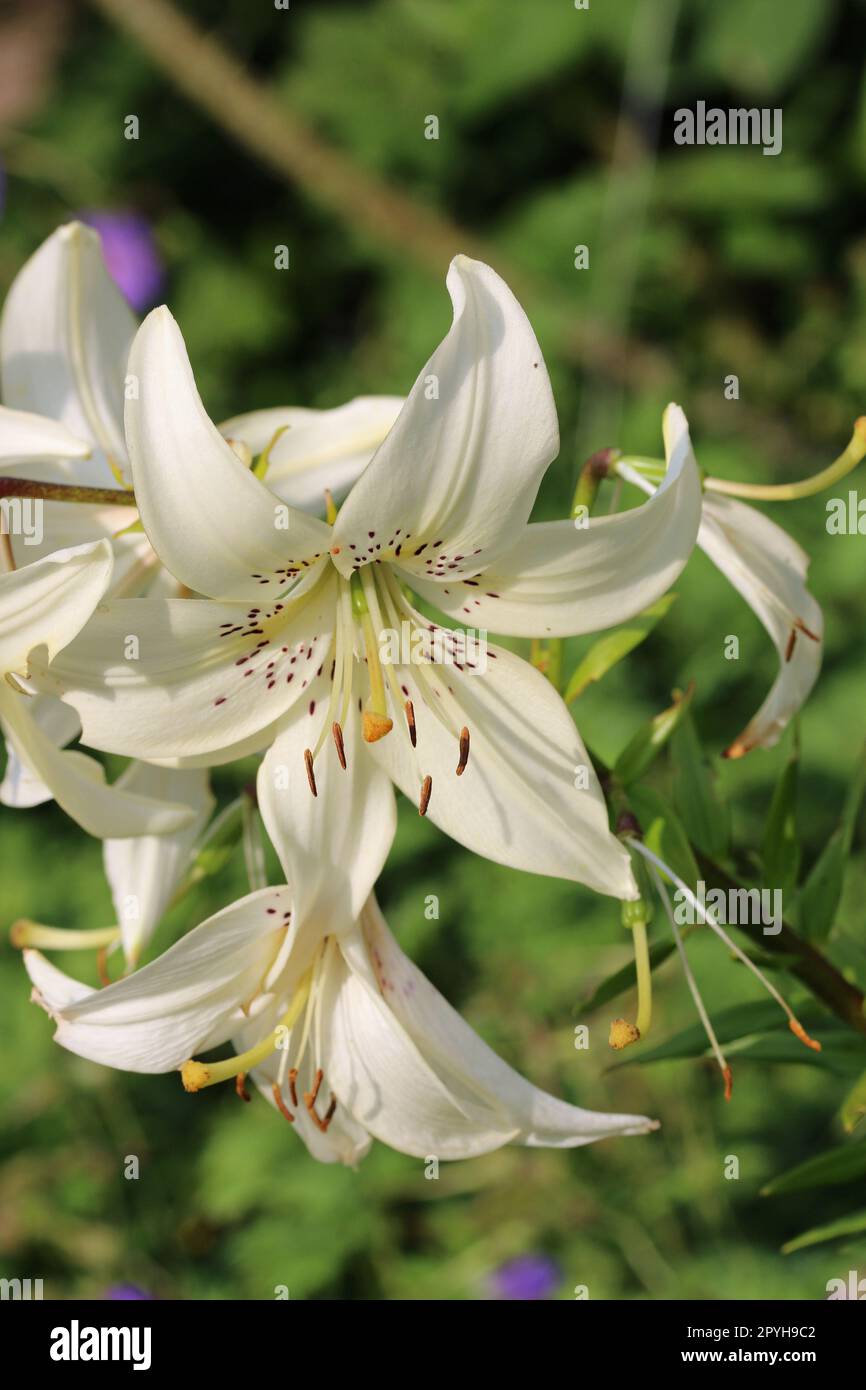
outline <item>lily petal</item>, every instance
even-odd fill
[[[434,1154],[444,1159],[468,1158],[512,1142],[538,1146],[575,1147],[605,1137],[645,1133],[656,1126],[641,1116],[596,1114],[563,1103],[535,1088],[500,1059],[462,1019],[399,949],[372,898],[363,917],[363,935],[354,931],[340,942],[347,968],[331,970],[322,1003],[324,1044],[330,1087],[355,1118],[384,1143],[415,1156]]]
[[[417,803],[423,777],[433,777],[427,817],[459,843],[478,854],[511,867],[573,880],[622,899],[637,896],[627,852],[609,830],[606,804],[586,750],[565,704],[549,682],[525,661],[500,647],[487,649],[487,670],[442,666],[399,666],[396,674],[413,699],[418,745],[414,750],[400,728],[367,747],[408,798]],[[466,770],[458,778],[458,733],[464,726],[470,731],[471,749]],[[436,711],[451,720],[451,730],[441,724]]]
[[[26,763],[18,757],[14,744],[10,741],[6,748],[7,760],[3,780],[0,786],[0,803],[14,809],[29,809],[51,800],[53,796],[51,789],[34,774]],[[29,713],[45,735],[57,748],[62,748],[80,734],[80,724],[76,712],[61,701],[50,696],[35,696],[30,699],[28,705]]]
[[[424,598],[455,620],[511,636],[528,637],[577,635],[601,630],[630,619],[664,594],[676,580],[694,548],[701,515],[701,485],[685,416],[679,406],[667,407],[664,430],[668,469],[662,485],[644,505],[618,514],[593,518],[581,529],[569,520],[528,525],[516,543],[477,579],[464,582],[450,578],[420,580],[407,574],[407,579]]]
[[[0,675],[11,671],[26,675],[29,655],[37,648],[44,646],[50,659],[69,643],[84,627],[110,582],[113,564],[111,548],[107,541],[99,541],[55,553],[0,577]]]
[[[277,430],[284,430],[271,449],[266,477],[267,486],[289,505],[310,511],[322,511],[325,488],[339,501],[363,470],[393,424],[403,405],[403,398],[391,396],[369,396],[356,398],[336,408],[323,410],[289,407],[267,409],[236,416],[220,425],[220,432],[228,439],[244,441],[255,456],[268,446]]]
[[[823,648],[823,616],[819,606],[806,587],[809,557],[786,532],[758,510],[730,497],[706,494],[698,544],[752,608],[772,640],[780,659],[780,670],[770,692],[755,716],[729,747],[725,756],[738,758],[757,746],[774,747],[790,719],[801,708],[816,682],[820,670]]]
[[[123,401],[126,364],[137,321],[106,268],[97,232],[76,222],[61,227],[46,240],[17,275],[8,294],[0,323],[0,359],[3,399],[7,405],[56,419],[80,439],[91,441],[96,450],[90,463],[76,466],[76,479],[82,483],[111,484],[111,468],[122,474],[127,464],[123,435]]]
[[[193,1055],[224,1043],[238,1029],[242,1004],[256,991],[279,947],[283,935],[282,914],[291,904],[287,888],[267,888],[251,894],[194,928],[155,961],[104,989],[86,991],[48,962],[38,951],[24,951],[25,964],[36,991],[36,999],[57,1022],[56,1041],[73,1053],[108,1066],[136,1072],[157,1073],[175,1069]]]
[[[305,768],[304,751],[315,747],[327,703],[328,688],[321,682],[312,688],[310,704],[295,710],[260,766],[257,783],[258,801],[266,829],[279,855],[287,880],[294,888],[296,918],[323,935],[334,930],[334,921],[355,921],[383,867],[396,832],[396,804],[390,778],[369,756],[361,735],[357,710],[352,708],[342,733],[347,768],[342,770],[328,730],[328,740],[315,762],[316,797],[311,793]]]
[[[485,568],[517,540],[531,510],[542,475],[558,451],[559,443],[555,406],[541,350],[525,314],[504,282],[487,266],[459,255],[451,264],[446,282],[454,308],[453,326],[419,375],[395,424],[350,493],[334,526],[334,561],[346,576],[357,563],[397,555],[411,573],[424,576],[441,561],[458,566],[452,573],[471,575]]]
[[[0,471],[31,462],[88,458],[91,452],[91,444],[71,433],[62,423],[31,412],[10,409],[0,406]]]
[[[329,550],[330,530],[322,521],[287,506],[245,467],[208,416],[198,394],[181,333],[169,311],[164,307],[154,310],[142,324],[130,354],[129,372],[139,382],[139,398],[126,401],[126,431],[140,516],[151,543],[170,572],[192,590],[218,599],[260,597],[265,586],[275,595],[300,571]]]
[[[77,751],[62,751],[40,727],[29,711],[29,698],[0,683],[0,724],[17,757],[27,768],[32,776],[46,786],[60,807],[87,832],[100,839],[168,833],[179,829],[191,820],[193,814],[187,806],[155,800],[106,784],[104,768],[95,760]]]
[[[210,792],[207,772],[166,769],[134,761],[117,780],[116,788],[157,800],[177,803],[190,807],[193,817],[186,826],[172,834],[105,840],[103,847],[103,864],[110,888],[127,965],[134,967],[165,912],[188,867],[193,848],[216,803]]]
[[[213,762],[270,726],[305,694],[328,652],[333,621],[335,576],[318,581],[314,575],[309,582],[315,591],[295,614],[290,599],[282,610],[200,600],[130,599],[106,603],[58,664],[31,663],[33,679],[41,690],[60,695],[81,715],[84,743],[146,760],[214,755]]]

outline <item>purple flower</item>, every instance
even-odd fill
[[[526,1254],[515,1257],[500,1266],[490,1276],[491,1295],[496,1299],[525,1301],[545,1299],[553,1293],[561,1281],[561,1272],[555,1261],[544,1254]]]
[[[158,300],[164,281],[164,270],[149,223],[139,214],[129,211],[96,210],[82,213],[80,219],[99,233],[108,270],[132,307],[140,312],[150,308]]]
[[[132,1283],[124,1283],[111,1286],[106,1290],[105,1298],[109,1300],[154,1300],[154,1295]]]

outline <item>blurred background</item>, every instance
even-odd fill
[[[678,399],[689,415],[699,461],[709,473],[776,482],[813,474],[841,451],[866,403],[866,99],[862,0],[592,0],[584,11],[563,0],[400,0],[185,3],[174,10],[209,34],[267,100],[250,111],[246,88],[217,83],[219,101],[191,90],[208,64],[157,6],[33,0],[0,4],[0,290],[57,224],[83,214],[100,228],[110,266],[137,310],[167,300],[179,322],[211,417],[278,404],[332,406],[361,393],[405,393],[451,320],[443,279],[452,253],[482,253],[518,292],[544,349],[560,413],[563,451],[544,482],[537,517],[566,515],[581,460],[603,445],[658,456],[664,403]],[[11,946],[1,946],[0,1276],[43,1276],[46,1297],[97,1297],[137,1289],[158,1298],[258,1299],[286,1284],[293,1299],[572,1299],[579,1284],[595,1299],[825,1298],[826,1280],[866,1264],[866,1239],[853,1235],[783,1255],[784,1243],[852,1208],[850,1184],[762,1197],[762,1185],[839,1138],[838,1105],[866,1062],[862,1053],[828,1065],[803,1050],[796,1064],[735,1057],[735,1098],[726,1106],[713,1064],[693,1058],[644,1065],[607,1049],[609,1019],[635,1008],[630,995],[587,1011],[593,987],[630,958],[618,906],[579,889],[474,860],[401,802],[399,837],[379,894],[400,942],[486,1039],[535,1083],[587,1107],[649,1113],[663,1121],[659,1134],[563,1153],[510,1149],[424,1177],[423,1164],[376,1145],[358,1173],[318,1166],[265,1104],[240,1105],[228,1087],[190,1098],[173,1078],[127,1077],[57,1050]],[[574,706],[583,737],[606,760],[690,678],[698,684],[693,709],[746,861],[760,839],[786,746],[725,765],[718,755],[760,704],[776,672],[776,657],[758,622],[700,553],[677,583],[678,601],[648,642]],[[827,535],[824,495],[773,510],[812,555],[811,586],[827,615],[824,675],[804,715],[798,813],[807,870],[835,827],[847,777],[864,738],[864,537]],[[66,927],[104,926],[112,917],[98,846],[52,807],[0,815],[1,926],[22,915]],[[696,104],[783,108],[784,152],[674,145],[674,110]],[[861,824],[830,952],[863,987],[866,881]],[[711,1013],[762,997],[742,968],[700,932],[690,951]],[[155,951],[247,888],[241,854],[168,916]],[[685,982],[674,958],[658,972],[653,1044],[673,1038],[694,1021]],[[250,779],[250,765],[216,771],[221,801]],[[57,963],[96,982],[91,957],[67,956]],[[151,53],[110,12],[134,14]],[[740,636],[740,661],[724,660],[724,635]],[[590,1049],[575,1050],[574,1026],[590,1025]],[[439,895],[440,920],[425,920],[425,895]],[[128,1154],[142,1160],[137,1182],[122,1176]],[[274,246],[289,247],[290,269],[274,269]],[[725,399],[724,378],[739,376],[739,400]],[[575,269],[576,246],[589,247],[589,268]],[[138,139],[123,137],[128,115],[139,117]],[[568,643],[569,670],[589,643]],[[739,1158],[739,1178],[724,1177],[728,1156]]]

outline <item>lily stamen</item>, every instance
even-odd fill
[[[347,763],[345,753],[343,734],[341,726],[337,720],[332,725],[332,732],[340,764],[344,772],[347,768]]]
[[[465,770],[468,763],[470,747],[470,735],[468,727],[464,726],[461,730],[459,740],[459,759],[456,771],[456,776],[461,776]]]
[[[745,952],[738,946],[677,874],[641,842],[631,837],[627,842],[674,883],[702,920],[725,944],[741,962],[751,971],[786,1014],[790,1030],[808,1047],[816,1051],[821,1051],[821,1044],[810,1037],[781,994]]]
[[[283,1099],[279,1082],[274,1082],[272,1088],[272,1094],[276,1107],[288,1122],[293,1124],[295,1117],[288,1108]],[[297,1104],[296,1098],[293,1098],[296,1106]]]
[[[423,781],[420,794],[419,807],[419,815],[423,817],[426,815],[432,792],[432,775],[426,775]]]
[[[313,753],[309,748],[304,750],[304,759],[308,782],[311,792],[314,797],[318,795],[314,769],[313,764]]]
[[[298,1072],[298,1068],[291,1068],[288,1072],[288,1077],[287,1077],[292,1103],[297,1110],[299,1104],[298,1096],[297,1094],[296,1083]]]
[[[238,1098],[247,1103],[251,1102],[251,1097],[245,1086],[246,1073],[242,1071],[237,1074],[235,1081],[235,1088]]]
[[[684,944],[676,922],[666,887],[655,866],[651,865],[650,872],[666,912],[672,930],[687,984],[700,1019],[723,1078],[725,1100],[729,1102],[732,1096],[733,1078],[731,1068],[724,1056],[703,1001],[686,953]]]
[[[404,708],[411,744],[414,749],[417,745],[417,733],[413,701],[410,699],[405,702]]]

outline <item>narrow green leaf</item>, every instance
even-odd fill
[[[762,1195],[777,1195],[817,1187],[841,1184],[852,1181],[866,1174],[866,1141],[853,1144],[841,1145],[802,1163],[773,1179],[762,1188]]]
[[[640,823],[644,841],[649,849],[665,862],[690,886],[696,886],[701,876],[685,830],[673,807],[654,789],[644,785],[629,788],[629,801]]]
[[[672,705],[640,727],[621,753],[614,766],[615,775],[625,784],[636,781],[651,765],[672,736],[683,717],[694,694],[694,683],[690,683],[686,692],[675,692]]]
[[[782,1246],[782,1253],[787,1254],[834,1239],[860,1234],[866,1230],[866,1210],[850,1214],[831,1223],[811,1229]]]
[[[799,750],[794,747],[776,784],[770,806],[761,848],[764,881],[767,888],[781,890],[783,903],[789,901],[795,890],[799,873],[801,854],[796,819],[799,763]]]
[[[840,821],[809,873],[801,892],[798,904],[799,929],[809,941],[825,940],[833,927],[843,891],[845,870],[850,851],[857,818],[866,786],[866,747],[861,752],[848,788]]]
[[[673,737],[671,748],[674,767],[674,802],[678,812],[688,826],[691,840],[699,849],[712,858],[726,858],[730,842],[730,815],[718,792],[715,779],[701,746],[690,712],[686,712]]]
[[[634,960],[629,960],[625,965],[617,970],[596,987],[593,992],[579,1001],[575,1008],[575,1015],[581,1015],[597,1008],[635,986],[635,967]],[[676,947],[673,941],[662,940],[650,944],[650,968],[654,970],[668,958]]]
[[[605,635],[595,642],[574,671],[568,683],[564,697],[567,703],[579,697],[590,684],[601,680],[604,675],[643,641],[667,613],[677,597],[675,593],[668,593],[625,625]]]
[[[846,1097],[840,1110],[840,1118],[846,1131],[850,1134],[866,1115],[866,1072],[865,1070]]]

